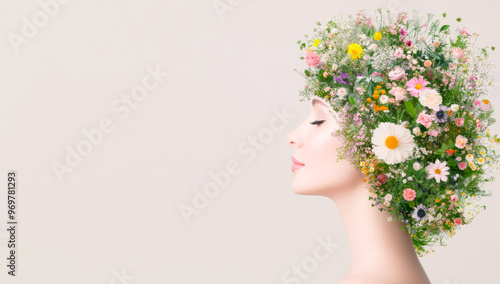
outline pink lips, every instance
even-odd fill
[[[305,166],[305,164],[301,163],[298,161],[292,156],[292,158],[293,164],[291,168],[292,172],[296,171],[296,170],[301,168]]]

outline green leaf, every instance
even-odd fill
[[[439,32],[442,32],[446,30],[451,26],[449,25],[443,25],[440,30]]]
[[[415,206],[415,202],[414,201],[410,201],[412,202],[409,202],[409,206],[412,208],[416,207]]]
[[[368,95],[371,96],[373,95],[374,91],[374,85],[372,81],[370,79],[370,81],[368,85]]]
[[[355,103],[353,96],[349,95],[349,100],[350,102],[354,107]]]
[[[383,78],[382,77],[377,75],[377,76],[372,77],[372,81],[376,82],[379,83],[377,82],[382,82],[383,80]]]
[[[417,114],[416,113],[415,109],[410,101],[406,101],[405,99],[404,104],[406,109],[411,116],[412,117],[413,117]]]

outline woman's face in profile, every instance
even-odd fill
[[[293,191],[298,194],[331,196],[337,192],[348,188],[363,179],[362,173],[358,171],[347,160],[340,160],[336,163],[337,155],[337,148],[340,144],[339,138],[332,136],[332,132],[335,132],[339,126],[336,120],[333,116],[335,114],[328,103],[321,98],[315,96],[312,101],[311,110],[307,118],[295,129],[287,135],[288,141],[294,149],[292,161],[295,159],[295,163],[303,164],[305,166],[293,165],[292,170],[296,174],[292,184]]]

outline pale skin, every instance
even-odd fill
[[[304,122],[286,136],[294,151],[293,156],[297,161],[306,165],[294,171],[295,175],[292,184],[293,191],[298,194],[323,196],[331,199],[338,206],[348,238],[351,256],[351,265],[347,273],[338,284],[431,284],[416,254],[409,234],[401,229],[402,223],[398,221],[388,222],[389,213],[385,211],[380,212],[377,206],[372,207],[372,202],[369,198],[368,184],[363,181],[364,175],[346,160],[336,162],[337,148],[341,142],[331,134],[339,127],[330,105],[321,98],[315,96],[312,101],[311,112]],[[318,124],[311,124],[312,121],[325,121]]]

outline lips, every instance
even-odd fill
[[[297,160],[292,156],[292,160],[293,164],[291,168],[291,169],[293,172],[305,166],[306,165],[302,163]]]

